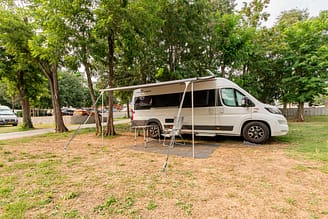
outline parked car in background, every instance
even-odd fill
[[[73,114],[75,110],[76,109],[70,108],[62,108],[61,111],[62,115],[73,115]]]
[[[10,125],[17,126],[18,124],[18,119],[16,115],[9,107],[5,106],[0,106],[0,125]]]
[[[91,113],[90,110],[86,109],[77,109],[75,110],[74,110],[73,114],[74,116],[78,115],[87,116]]]

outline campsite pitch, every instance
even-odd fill
[[[166,157],[165,147],[159,145],[161,152],[156,151],[152,146],[147,149],[140,146],[134,147],[134,134],[128,132],[114,138],[105,138],[103,147],[101,139],[92,133],[79,134],[65,152],[63,148],[69,136],[34,137],[27,141],[9,141],[0,143],[0,215],[4,218],[328,218],[328,174],[320,169],[322,163],[289,156],[287,149],[290,145],[272,141],[265,145],[259,146],[244,145],[240,139],[223,139],[206,146],[196,144],[195,152],[202,147],[212,149],[203,151],[201,159],[193,159],[187,153],[182,155],[171,153],[167,171],[162,173],[162,167]],[[139,136],[137,143],[141,146],[143,139]],[[192,149],[187,146],[183,147],[186,153]]]
[[[219,145],[219,143],[211,141],[197,140],[195,142],[194,148],[194,152],[193,154],[192,144],[191,140],[188,141],[184,140],[184,144],[179,143],[174,145],[172,148],[168,148],[167,146],[163,145],[162,141],[159,142],[156,138],[156,140],[151,140],[151,141],[147,143],[146,147],[145,147],[144,143],[131,146],[130,149],[138,151],[142,151],[145,152],[162,154],[166,155],[169,154],[169,156],[176,156],[192,158],[201,159],[207,158],[216,150]]]

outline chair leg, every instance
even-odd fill
[[[183,143],[176,143],[178,144],[185,145],[185,142],[182,136],[183,135],[178,135],[180,138],[182,142]]]
[[[169,145],[166,145],[165,143],[166,137],[164,134],[163,138],[164,136],[163,142],[163,146],[170,146],[171,144],[172,138],[171,140],[172,136],[170,136]],[[172,146],[174,146],[175,143],[176,145],[176,141],[175,138]]]

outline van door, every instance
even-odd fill
[[[241,126],[244,121],[251,119],[252,115],[252,107],[246,107],[242,106],[242,102],[244,95],[238,90],[234,88],[222,88],[218,90],[218,106],[216,111],[217,113],[216,120],[216,124],[218,133],[224,134],[238,135],[240,134]]]
[[[201,133],[214,132],[216,124],[216,118],[215,95],[215,90],[213,89],[211,90],[206,90],[194,91],[194,127],[197,133]],[[183,128],[191,130],[192,129],[191,124],[192,124],[191,111],[191,94],[189,91],[186,95],[185,100],[183,106],[183,114],[186,116]]]

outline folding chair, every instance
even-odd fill
[[[185,143],[183,139],[181,134],[181,130],[183,123],[183,121],[184,117],[176,117],[174,120],[174,124],[172,129],[167,133],[162,134],[163,138],[164,136],[163,144],[164,146],[168,146],[165,143],[166,138],[171,138],[171,141],[169,146],[171,146],[173,147],[174,144],[181,144],[185,145]],[[180,137],[182,143],[178,143],[175,141],[176,137]]]

